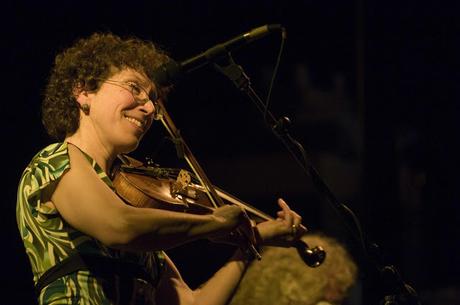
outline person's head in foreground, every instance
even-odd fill
[[[308,267],[300,258],[295,248],[282,248],[268,247],[264,249],[261,261],[256,261],[249,267],[232,300],[231,305],[263,305],[267,304],[290,305],[341,304],[347,293],[357,279],[357,267],[347,250],[333,238],[316,234],[309,234],[301,238],[308,244],[312,246],[318,245],[324,248],[327,254],[324,262],[317,268]]]

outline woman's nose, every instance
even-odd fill
[[[153,114],[156,110],[156,106],[155,105],[149,98],[148,100],[142,103],[139,103],[141,111],[142,111],[148,115],[149,115]]]

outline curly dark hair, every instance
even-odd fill
[[[42,105],[42,121],[49,135],[57,140],[62,141],[68,136],[76,132],[79,126],[79,107],[74,96],[74,89],[79,88],[89,91],[97,91],[101,84],[100,79],[105,79],[114,73],[123,69],[130,68],[145,74],[153,81],[153,70],[170,59],[165,52],[149,41],[145,41],[132,37],[124,39],[111,33],[95,33],[88,37],[78,40],[75,44],[56,56],[49,80],[46,88]],[[160,96],[166,94],[167,88],[158,88]]]

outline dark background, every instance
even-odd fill
[[[416,288],[426,304],[446,304],[445,297],[450,294],[458,301],[460,268],[458,239],[459,235],[458,148],[458,66],[459,40],[458,5],[453,1],[331,1],[167,1],[126,2],[50,1],[5,3],[1,14],[3,71],[2,101],[3,157],[5,166],[2,226],[3,264],[1,282],[2,304],[33,304],[32,276],[15,223],[15,191],[22,171],[35,153],[50,142],[40,123],[40,105],[42,94],[54,56],[76,39],[98,31],[110,31],[121,36],[132,35],[159,43],[176,59],[183,60],[217,44],[260,25],[280,22],[287,30],[287,39],[271,102],[272,110],[276,116],[287,115],[293,122],[291,133],[305,145],[313,163],[338,199],[354,210],[370,240],[380,245],[386,262],[397,266],[405,280]],[[208,66],[188,76],[171,93],[168,108],[177,126],[214,183],[264,211],[272,214],[276,209],[275,198],[283,196],[304,218],[305,224],[313,231],[321,231],[336,237],[349,247],[360,267],[361,277],[356,304],[377,304],[382,284],[335,210],[316,192],[310,179],[304,175],[264,124],[256,108],[221,75]],[[233,52],[234,59],[244,67],[256,90],[265,98],[281,38],[275,34]],[[170,252],[193,287],[205,280],[231,253],[231,249],[203,241]],[[176,159],[174,148],[156,125],[134,156],[150,155],[164,166],[182,166]]]

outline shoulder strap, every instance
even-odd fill
[[[144,269],[141,265],[112,258],[98,255],[80,254],[73,254],[49,269],[40,277],[35,286],[35,291],[38,297],[42,289],[59,278],[72,273],[82,270],[90,270],[95,276],[106,277],[117,275],[127,278],[135,278],[142,279],[154,286],[158,283]]]

